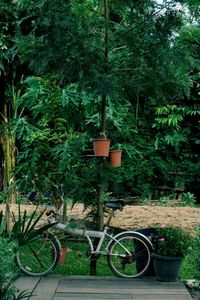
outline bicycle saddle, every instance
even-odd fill
[[[124,201],[122,200],[108,200],[104,202],[104,204],[105,206],[114,210],[122,210],[124,205],[125,205]]]

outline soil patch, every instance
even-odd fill
[[[154,227],[163,226],[178,225],[188,230],[193,229],[200,224],[200,209],[192,207],[179,207],[175,206],[171,207],[150,205],[126,205],[122,211],[117,211],[114,216],[112,220],[111,225],[123,229],[134,229]],[[78,204],[73,207],[68,205],[67,213],[68,217],[78,219],[82,219],[86,217],[90,211],[89,209],[85,210],[83,204]],[[21,205],[21,213],[26,209],[29,214],[37,207],[33,205]],[[16,215],[18,212],[18,205],[11,205],[11,209]],[[0,205],[0,210],[5,211],[5,205]],[[39,210],[43,210],[45,208],[40,207]]]
[[[110,225],[124,229],[134,229],[154,227],[163,226],[177,225],[182,227],[186,229],[193,229],[200,224],[200,209],[192,207],[181,207],[175,206],[171,207],[150,205],[126,205],[122,211],[117,211],[114,216]],[[71,217],[83,219],[89,212],[89,210],[84,210],[83,205],[79,204],[72,208],[68,207],[68,216]]]

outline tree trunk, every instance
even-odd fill
[[[104,225],[104,219],[103,202],[103,189],[101,185],[99,183],[99,186],[97,192],[97,216],[98,230],[102,230]]]
[[[99,186],[97,192],[97,221],[99,228],[97,229],[101,230],[103,227],[104,222],[103,207],[103,189],[101,186],[101,175],[99,177]],[[104,14],[105,26],[104,43],[105,43],[104,56],[105,72],[107,75],[108,69],[108,51],[109,47],[108,46],[108,1],[104,0]],[[106,138],[106,105],[107,95],[103,93],[102,97],[101,108],[101,118],[100,131],[100,135],[101,137]],[[100,175],[102,170],[102,162],[101,160],[100,167],[100,171]]]
[[[14,183],[15,179],[12,171],[15,166],[15,156],[16,140],[15,136],[11,137],[6,134],[5,134],[1,140],[2,144],[4,160],[3,165],[3,190],[8,190],[9,199],[7,200],[11,203],[15,203],[16,195],[15,191],[12,187],[12,186]]]
[[[1,136],[1,141],[3,152],[3,190],[8,192],[8,197],[6,201],[6,208],[5,215],[7,223],[8,228],[12,228],[11,227],[10,203],[11,204],[16,202],[16,194],[15,189],[11,186],[14,182],[14,177],[12,171],[15,166],[15,136],[11,137],[10,137],[6,134],[3,136]]]
[[[101,102],[101,115],[100,136],[101,138],[105,138],[106,140],[106,95],[102,95]]]
[[[108,36],[108,1],[106,0],[104,0],[104,17],[105,25],[104,42],[105,46],[104,51],[104,64],[105,74],[109,73],[108,72],[108,53],[109,49]],[[105,94],[103,94],[101,100],[101,120],[100,131],[100,135],[101,137],[106,138],[106,105],[107,95]]]
[[[15,166],[16,160],[16,155],[15,151],[16,147],[16,136],[10,132],[8,127],[5,127],[5,129],[0,138],[1,146],[2,144],[3,156],[3,191],[7,190],[8,192],[8,202],[11,203],[15,203],[16,197],[16,193],[12,186],[14,184],[15,178],[13,174],[13,170]],[[4,108],[4,119],[5,125],[7,125],[9,120],[8,111],[7,105],[5,103]]]
[[[98,230],[102,230],[104,225],[104,221],[103,202],[103,195],[102,178],[101,174],[103,166],[103,162],[100,157],[100,163],[97,193],[97,224]],[[104,10],[105,30],[104,41],[105,45],[104,52],[104,58],[105,72],[107,75],[108,69],[108,4],[107,0],[104,0]],[[101,119],[100,124],[100,137],[106,139],[106,106],[107,96],[106,94],[102,94],[101,99],[101,108],[100,115]],[[91,258],[90,267],[90,274],[92,275],[96,275],[96,264],[97,258],[94,254]]]

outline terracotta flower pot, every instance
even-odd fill
[[[58,262],[59,265],[64,265],[67,252],[68,249],[66,248],[61,248],[61,251],[60,256]]]
[[[96,139],[98,140],[93,140],[94,154],[95,156],[104,157],[108,157],[109,153],[110,144],[110,140],[104,139]]]
[[[111,150],[109,153],[109,158],[110,162],[113,167],[117,167],[121,166],[121,162],[122,150]]]

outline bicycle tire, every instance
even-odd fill
[[[150,264],[151,258],[151,254],[152,248],[150,243],[140,234],[127,232],[128,233],[122,233],[117,236],[110,244],[108,248],[108,252],[107,259],[108,265],[114,274],[119,277],[128,278],[134,278],[141,277],[147,271]],[[123,245],[129,252],[129,253],[121,246]]]
[[[26,275],[33,276],[44,276],[52,272],[55,268],[58,262],[60,255],[61,248],[59,243],[56,237],[50,233],[45,233],[40,235],[35,239],[20,247],[17,251],[15,257],[15,262],[17,266],[22,273]]]

